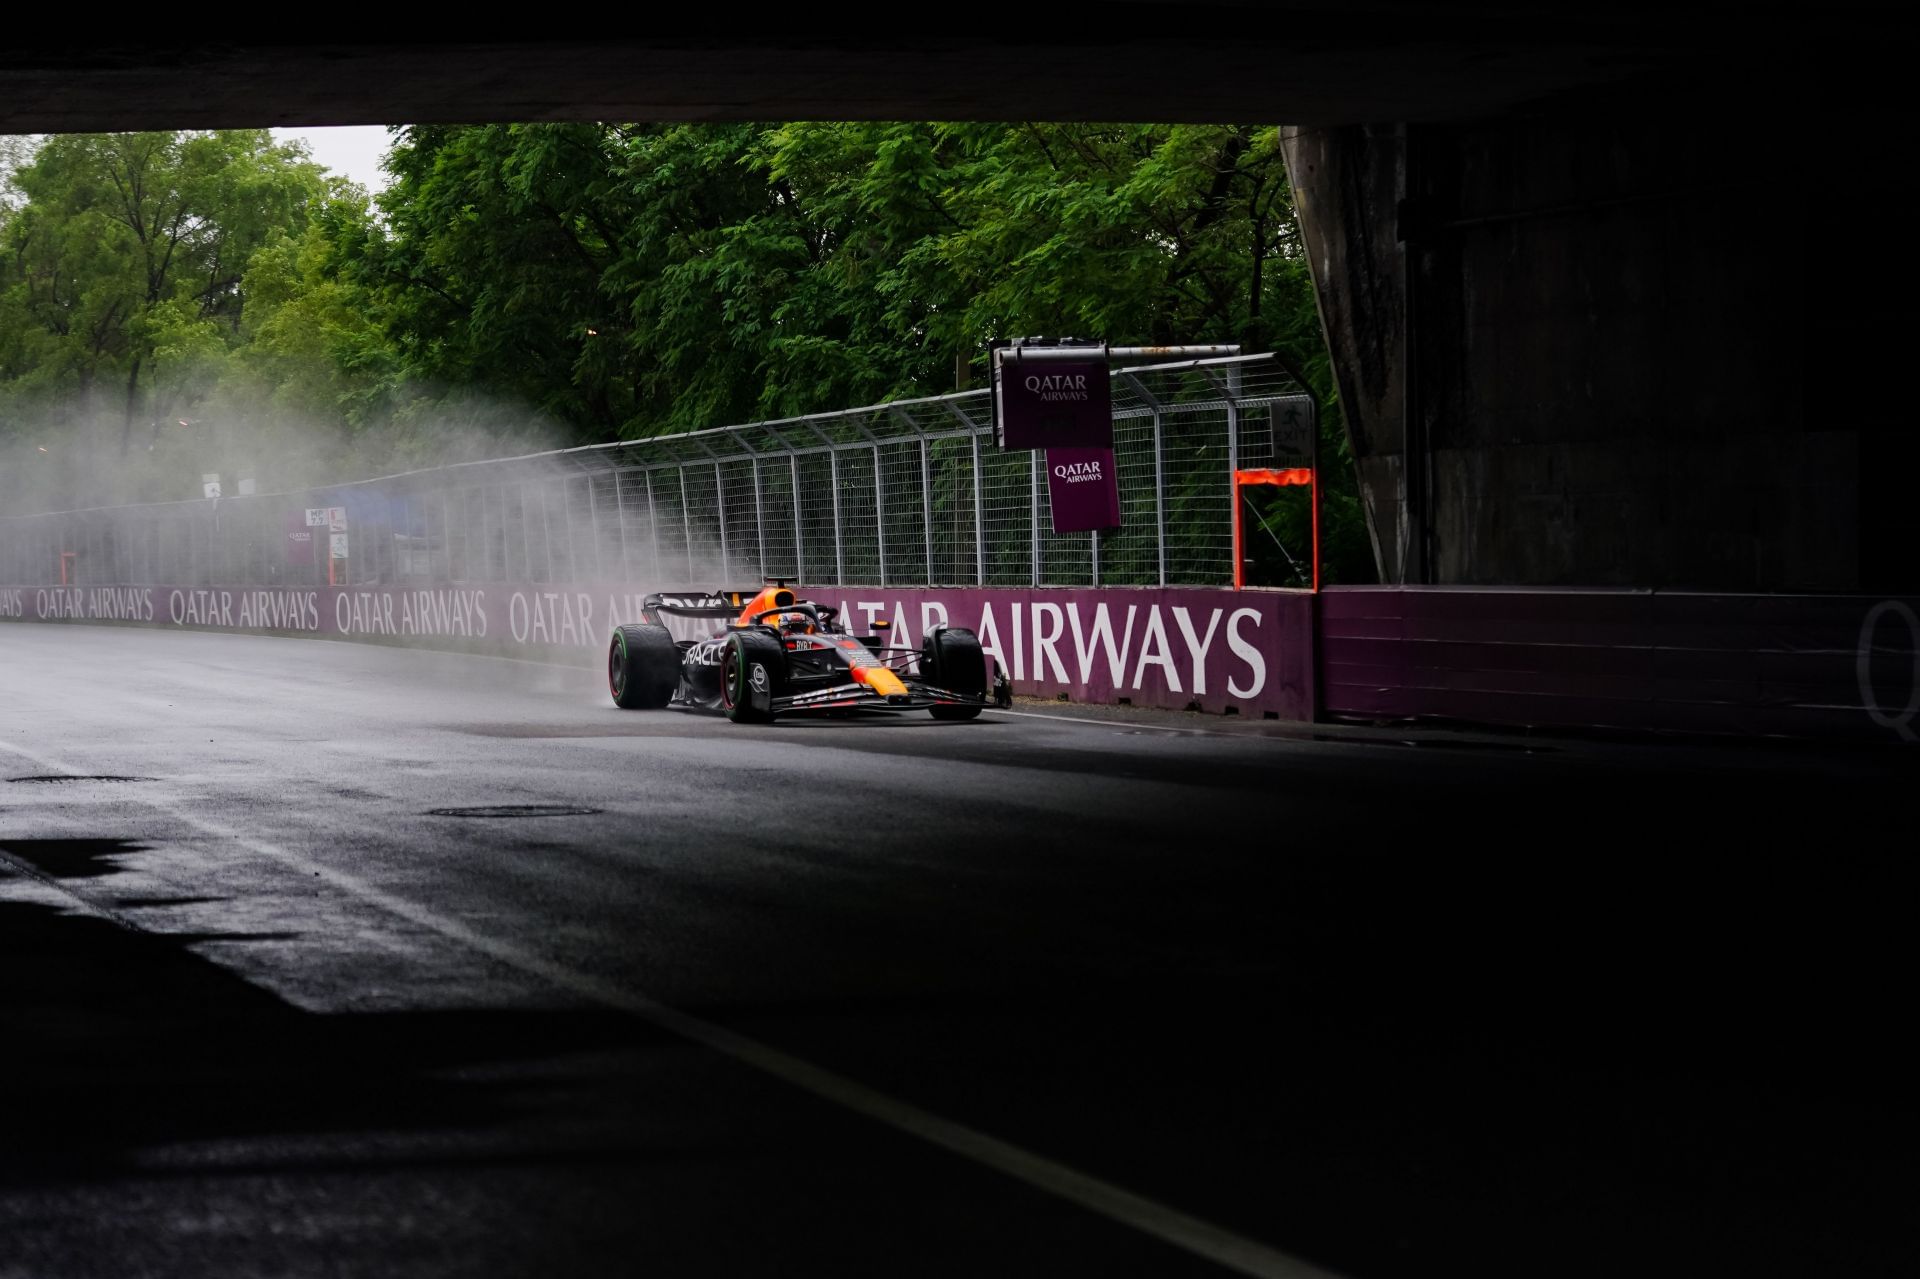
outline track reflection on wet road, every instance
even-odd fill
[[[915,719],[784,721],[759,729],[673,712],[618,712],[592,672],[346,644],[89,627],[0,625],[0,778],[0,793],[1,1275],[373,1272],[415,1274],[1596,1274],[1872,1267],[1907,1193],[1896,1008],[1911,1004],[1912,768],[1893,756],[1443,737],[1416,751],[1389,734],[1309,736],[1188,716],[998,713],[959,726]]]

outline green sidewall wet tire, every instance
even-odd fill
[[[939,687],[958,694],[985,696],[986,684],[984,652],[974,631],[964,628],[939,628],[930,633],[923,644],[921,670]],[[984,707],[973,705],[945,705],[928,708],[932,717],[945,722],[976,719]]]
[[[679,649],[665,627],[653,624],[617,626],[610,643],[608,663],[609,687],[616,705],[624,709],[654,709],[666,706],[678,684],[681,660]]]

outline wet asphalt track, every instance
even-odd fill
[[[1633,746],[1351,732],[1329,742],[1181,715],[1086,723],[996,713],[970,726],[887,719],[738,728],[716,719],[612,709],[594,673],[342,644],[104,628],[0,625],[0,776],[115,774],[151,781],[0,782],[0,1275],[981,1275],[1428,1274],[1863,1273],[1910,1263],[1912,1057],[1915,770],[1885,755]],[[553,804],[594,813],[491,819],[429,813],[430,809]]]

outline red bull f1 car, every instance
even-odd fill
[[[993,672],[973,631],[944,625],[931,628],[918,649],[889,645],[886,622],[874,622],[875,634],[853,635],[841,624],[838,608],[799,599],[784,582],[774,582],[758,592],[725,592],[702,595],[650,594],[642,601],[642,622],[615,628],[608,656],[609,687],[615,704],[626,709],[671,707],[724,712],[734,722],[766,722],[790,713],[925,710],[939,720],[972,720],[990,705],[1011,705],[1011,689],[1003,673]]]

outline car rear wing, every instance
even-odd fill
[[[749,590],[714,592],[658,592],[647,594],[642,603],[642,613],[647,621],[659,623],[662,615],[693,618],[734,619],[756,592]]]

